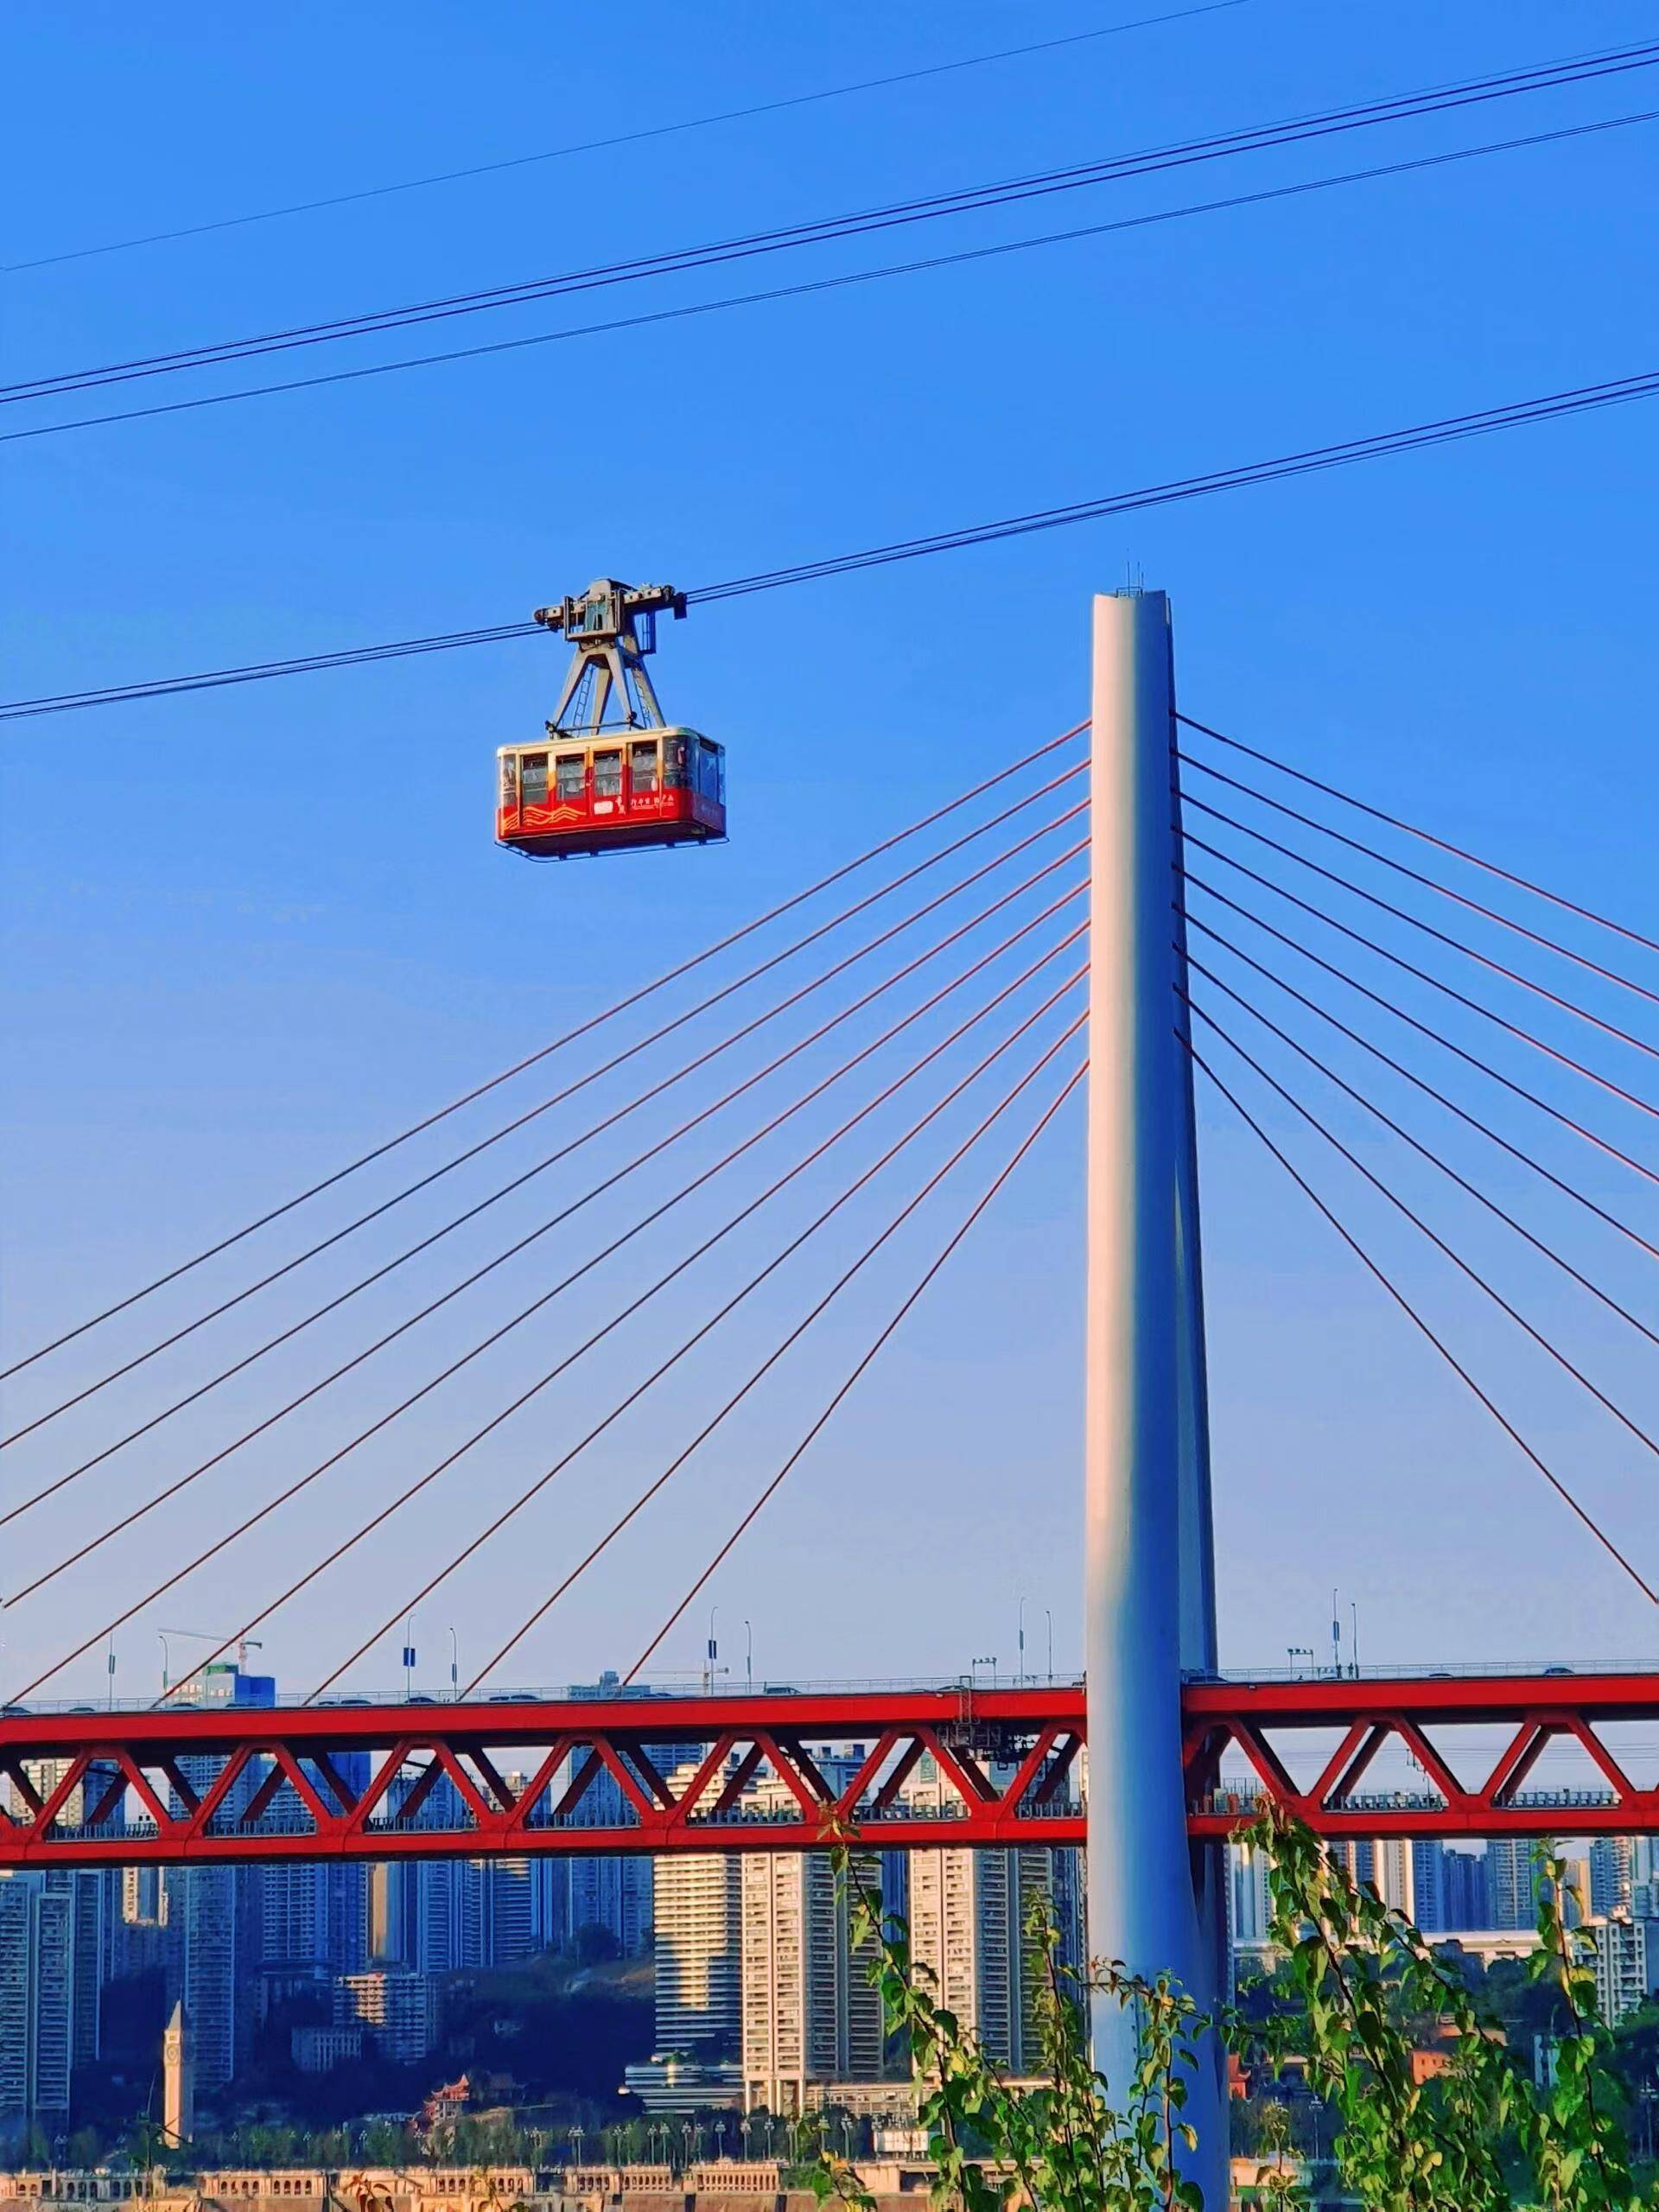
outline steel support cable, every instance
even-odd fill
[[[1623,938],[1644,950],[1659,955],[1659,943],[1624,925],[1408,821],[1388,812],[1209,725],[1178,711],[1175,721],[1222,745],[1240,753],[1395,830]]]
[[[1186,1046],[1194,1062],[1382,1287],[1445,1361],[1531,1465],[1649,1602],[1659,1607],[1659,1594],[1522,1435],[1442,1339],[1293,1164],[1284,1152],[1192,1045]]]
[[[1659,43],[1648,41],[1577,60],[1543,63],[1435,88],[1353,103],[1317,113],[955,189],[617,261],[378,309],[0,385],[0,405],[49,397],[403,328],[878,232],[1206,162],[1650,68],[1659,62]]]
[[[1201,1006],[1188,1000],[1192,1010],[1289,1106],[1411,1224],[1631,1435],[1649,1452],[1659,1459],[1659,1442],[1604,1391],[1387,1184]]]
[[[248,1224],[10,1365],[0,1369],[0,1381],[5,1380],[170,1283],[388,1154],[622,1013],[626,1012],[971,802],[1077,737],[1089,725],[1079,723],[825,875],[595,1015],[499,1072]]]
[[[704,604],[829,578],[1332,469],[1659,397],[1659,368],[1346,440],[1273,458],[873,547],[696,588],[687,593],[688,601]],[[419,639],[355,649],[348,653],[293,658],[237,671],[214,671],[0,703],[0,721],[118,703],[248,681],[259,681],[440,648],[443,641]],[[483,642],[496,632],[455,633],[454,643]],[[529,638],[536,626],[524,624],[501,633]]]
[[[660,1204],[547,1291],[543,1292],[470,1349],[410,1394],[337,1451],[296,1487],[303,1489],[317,1474],[327,1471],[362,1444],[423,1400],[609,1257],[644,1230],[667,1215],[674,1207],[772,1134],[792,1116],[817,1099],[907,1027],[925,1015],[1080,894],[1082,887],[1077,887],[1025,924],[860,1051],[835,1069],[693,1179],[677,1188]],[[538,1226],[499,1258],[486,1264],[296,1398],[187,1472],[175,1479],[138,1507],[134,1508],[95,1537],[85,1541],[3,1602],[13,1607],[101,1546],[125,1531],[223,1462],[247,1443],[276,1426],[281,1420],[372,1356],[507,1259],[572,1217],[590,1200],[633,1174],[643,1162],[662,1151],[792,1058],[809,1049],[825,1034],[944,949],[950,939],[930,950],[819,1030],[693,1117],[660,1142],[582,1194],[569,1205]],[[1080,844],[999,902],[1002,906],[1084,849]],[[1034,968],[999,993],[973,1016],[976,1021],[1036,971]],[[995,907],[961,927],[953,936],[959,937],[981,925]],[[42,1491],[24,1504],[36,1503],[49,1492]],[[60,1489],[71,1478],[59,1478],[54,1486]],[[1052,951],[1036,964],[1039,967],[1056,955]],[[291,1489],[283,1493],[281,1503],[295,1491]],[[26,1509],[22,1505],[11,1510],[14,1515]]]
[[[329,1688],[392,1628],[488,1541],[536,1496],[681,1359],[789,1255],[788,1250],[740,1290],[713,1319],[680,1344],[672,1354],[509,1505],[325,1678],[310,1695],[314,1699]],[[866,1260],[880,1249],[1087,1020],[1080,1014],[1043,1053],[899,1211],[863,1255]],[[798,1245],[912,1139],[912,1130],[795,1242]],[[950,1102],[951,1094],[925,1118],[931,1120]],[[957,1093],[976,1077],[969,1075],[957,1089]],[[1065,989],[1084,978],[1082,970]]]
[[[1038,250],[1308,196],[1327,191],[1596,136],[1659,120],[1659,110],[1649,109],[1598,118],[1588,123],[1485,143],[1094,223],[769,287],[504,339],[262,383],[0,433],[0,443],[28,441],[244,403],[248,400],[362,382],[411,370],[485,359],[563,342],[694,320],[715,314],[841,291],[893,279],[962,267]],[[435,644],[410,642],[410,652],[502,640],[486,634],[461,633]],[[500,638],[536,634],[534,625],[505,626]]]
[[[562,1583],[549,1599],[542,1601],[542,1605],[513,1634],[506,1643],[495,1655],[485,1669],[477,1676],[474,1676],[474,1681],[467,1684],[467,1694],[471,1694],[471,1690],[474,1690],[486,1675],[489,1675],[489,1670],[501,1662],[509,1651],[543,1617],[545,1612],[570,1588],[570,1585],[593,1563],[614,1537],[621,1533],[621,1529],[626,1529],[626,1525],[657,1495],[657,1491],[661,1491],[672,1478],[692,1456],[695,1452],[715,1432],[732,1412],[743,1402],[743,1398],[747,1398],[747,1395],[761,1382],[787,1351],[805,1333],[825,1308],[825,1305],[830,1305],[842,1286],[837,1284],[836,1288],[812,1307],[811,1311],[785,1338],[777,1349],[770,1352],[767,1357],[741,1385],[741,1389],[736,1389],[711,1421],[692,1438],[692,1442],[677,1456],[651,1485],[650,1489],[636,1502],[613,1527],[606,1537],[601,1537],[601,1541],[594,1546],[569,1575],[566,1576]],[[442,1469],[434,1469],[429,1476],[420,1478],[420,1484],[402,1493],[377,1513],[361,1525],[341,1544],[336,1544],[334,1551],[328,1551],[327,1555],[296,1581],[288,1586],[288,1591],[284,1591],[262,1612],[257,1612],[243,1628],[239,1628],[235,1637],[228,1637],[220,1650],[229,1650],[231,1646],[256,1628],[259,1627],[280,1606],[285,1606],[290,1597],[296,1595],[308,1586],[308,1581],[311,1581],[334,1564],[357,1544],[372,1533],[386,1520],[402,1506],[410,1496],[414,1496],[414,1489],[418,1489],[442,1472]],[[957,1087],[957,1095],[960,1095],[960,1089],[967,1089],[967,1082],[971,1082],[984,1072],[984,1068],[991,1065],[991,1062],[1006,1050],[1009,1044],[1013,1044],[1027,1028],[1031,1028],[1054,1004],[1058,1004],[1058,1000],[1078,982],[1082,982],[1082,976],[1086,971],[1080,969],[1059,987],[1059,990],[1051,994],[1051,998],[1047,998],[1027,1022],[1022,1022],[1018,1029],[1001,1046],[998,1046],[998,1053],[994,1053],[984,1059],[962,1085]],[[1037,973],[1039,967],[1046,967],[1048,960],[1052,960],[1076,943],[1080,936],[1084,936],[1084,929],[1075,929],[1075,931],[1066,938],[1053,949],[1053,953],[1050,953],[1024,974],[1003,993],[998,993],[1001,998],[1007,998],[1008,992],[1017,988]],[[944,1051],[944,1047],[956,1041],[956,1035],[963,1035],[963,1031],[958,1031],[957,1034],[944,1040],[944,1046],[938,1046],[938,1051]],[[351,1666],[356,1656],[361,1656],[355,1651],[351,1659],[345,1662],[345,1666]],[[849,1276],[842,1276],[842,1283],[849,1280]],[[986,1013],[991,1010],[991,1006],[982,1009]],[[964,1024],[964,1028],[973,1027],[973,1024]],[[995,1004],[995,1000],[991,1000],[991,1004]],[[976,1015],[976,1020],[980,1020],[980,1015]],[[214,1656],[219,1656],[219,1652],[214,1652]],[[327,1683],[323,1683],[323,1688],[327,1688]],[[335,1676],[329,1676],[330,1682]],[[929,1058],[936,1058],[936,1055],[929,1055]],[[912,1073],[918,1073],[918,1071],[912,1071]],[[858,1265],[863,1265],[861,1261]]]
[[[1077,1067],[887,1321],[798,1444],[745,1514],[625,1675],[624,1681],[631,1684],[796,1466],[1039,1139],[1086,1073],[1086,1064]]]
[[[682,1469],[715,1432],[775,1365],[811,1326],[836,1294],[833,1289],[785,1337],[761,1364],[725,1402],[712,1418],[653,1480],[634,1502],[612,1525],[603,1536],[596,1541],[556,1586],[520,1624],[479,1671],[468,1684],[463,1694],[471,1695],[480,1686],[503,1662],[531,1630],[536,1627],[554,1606],[652,1500]],[[1046,1124],[1072,1085],[1068,1084],[1067,1090],[1043,1117]],[[910,1302],[937,1271],[939,1262],[936,1262]],[[868,1354],[851,1379],[855,1381],[868,1361]],[[649,1649],[638,1663],[642,1665],[650,1654]],[[1028,1139],[1022,1151],[1027,1148],[1032,1140]],[[903,1319],[902,1312],[897,1319]],[[1077,1078],[1074,1077],[1072,1080],[1073,1085]],[[770,1487],[776,1489],[776,1482]]]
[[[1274,798],[1244,782],[1229,776],[1178,747],[1176,759],[1237,792],[1381,865],[1475,914],[1658,1007],[1659,993],[1466,895],[1383,852]]]
[[[1271,891],[1293,906],[1375,953],[1572,1072],[1650,1118],[1659,1119],[1659,1108],[1552,1046],[1538,1035],[1373,940],[1241,862],[1229,854],[1186,831],[1183,843],[1223,861],[1255,883]],[[1627,1165],[1633,1163],[1608,1146]]]
[[[1076,844],[1003,894],[801,1039],[629,1161],[626,1166],[585,1190],[575,1199],[467,1274],[284,1404],[156,1495],[145,1506],[137,1509],[79,1551],[61,1561],[6,1603],[16,1604],[41,1581],[48,1580],[174,1496],[315,1397],[345,1375],[354,1370],[426,1319],[569,1219],[615,1184],[632,1175],[642,1163],[664,1151],[804,1052],[976,929],[1086,849],[1086,839]],[[380,1268],[378,1273],[313,1312],[182,1399],[177,1401],[86,1461],[61,1474],[0,1515],[1,1528],[63,1489],[168,1419],[340,1305],[447,1232],[442,1230]],[[849,1071],[909,1023],[919,1018],[1080,893],[1075,888],[1036,916],[891,1028],[873,1045],[862,1049],[797,1103],[802,1106]],[[395,1412],[401,1413],[454,1373],[459,1367],[497,1339],[493,1336],[404,1401]],[[635,1101],[590,1128],[552,1160],[556,1161],[623,1119],[640,1101]],[[542,1162],[474,1210],[476,1213],[553,1162]],[[538,1299],[512,1324],[527,1318],[555,1294],[550,1293]],[[759,1138],[751,1138],[727,1157],[734,1158]],[[587,1266],[595,1265],[617,1247],[609,1246]],[[670,1205],[699,1185],[693,1184],[684,1186]],[[808,988],[831,978],[833,969]],[[630,1235],[648,1224],[641,1222]],[[770,1134],[771,1122],[760,1134]]]
[[[1080,763],[794,943],[410,1184],[6,1436],[0,1437],[0,1450],[21,1440],[238,1306],[631,1060],[906,883],[1084,772]],[[273,1341],[283,1341],[484,1211],[626,1115],[656,1098],[945,903],[1086,810],[1084,800],[1013,844],[766,1010],[631,1100],[625,1107],[442,1225]]]
[[[1184,880],[1351,989],[1512,1093],[1624,1167],[1649,1182],[1659,1185],[1659,1174],[1541,1096],[1358,981],[1189,871]],[[1352,932],[1361,944],[1389,958],[1396,958],[1372,941]],[[1612,1226],[1624,1227],[1609,1216]],[[1199,929],[1206,926],[1190,917]],[[1318,909],[1306,909],[1318,918]]]
[[[1307,1046],[1211,969],[1188,953],[1188,965],[1329,1081],[1541,1255],[1659,1350],[1658,1332],[1584,1273],[1546,1240],[1541,1238],[1342,1076]],[[1180,993],[1184,1004],[1192,1005],[1185,992]],[[1228,1033],[1211,1022],[1224,1038]],[[1208,1020],[1201,1007],[1192,1007]]]
[[[592,1348],[636,1313],[658,1293],[681,1274],[745,1219],[753,1214],[779,1190],[810,1166],[853,1127],[873,1112],[922,1068],[936,1058],[991,1007],[988,1005],[951,1037],[948,1037],[812,1152],[742,1210],[722,1224],[716,1232],[637,1296],[555,1366],[540,1376],[527,1389],[387,1503],[350,1536],[306,1570],[297,1581],[217,1647],[201,1664],[210,1663],[318,1577],[358,1542],[393,1516],[403,1505],[428,1488],[480,1440],[500,1426],[541,1390],[570,1368]],[[766,1267],[658,1370],[599,1426],[598,1434],[655,1381],[713,1329],[745,1297],[781,1264],[917,1134],[949,1105],[953,1098],[1043,1016],[1080,978],[1074,975],[1020,1024],[947,1097],[934,1107],[880,1160],[845,1192],[781,1254]],[[289,1485],[232,1529],[219,1537],[188,1563],[175,1571],[73,1650],[59,1659],[49,1669],[16,1694],[25,1696],[95,1646],[127,1621],[215,1557],[336,1464],[354,1445],[348,1445]],[[1029,972],[1033,973],[1063,948],[1057,947]],[[1005,997],[1027,978],[1020,978],[998,997]],[[541,1478],[540,1487],[560,1470],[556,1467]],[[575,1449],[583,1449],[589,1438]]]
[[[310,200],[50,254],[0,268],[5,275],[256,225],[612,149],[712,128],[723,124],[849,98],[864,92],[962,72],[1229,10],[1244,0],[1204,0],[1204,3],[1065,35],[697,117],[628,131],[603,138],[468,166],[458,169],[332,194]]]
[[[1585,1192],[1395,1058],[1210,925],[1189,913],[1185,918],[1189,925],[1388,1068],[1624,1237],[1652,1259],[1659,1260],[1659,1247]],[[1454,1052],[1459,1049],[1432,1030],[1427,1033]],[[1270,935],[1280,936],[1265,923],[1256,923]],[[1495,1072],[1477,1060],[1474,1065],[1488,1074]]]
[[[1492,972],[1503,980],[1539,998],[1624,1045],[1655,1060],[1659,1060],[1659,1047],[1604,1020],[1524,975],[1340,874],[1261,830],[1237,820],[1190,793],[1182,793],[1183,805],[1192,807],[1268,849]]]

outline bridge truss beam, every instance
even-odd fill
[[[1078,1684],[1013,1688],[941,1688],[573,1700],[530,1698],[451,1704],[357,1702],[298,1707],[17,1713],[0,1717],[0,1866],[811,1849],[854,1829],[880,1848],[1081,1845],[1085,1700]],[[1331,1839],[1659,1833],[1659,1772],[1640,1771],[1616,1736],[1628,1724],[1659,1725],[1659,1674],[1187,1683],[1183,1700],[1189,1833],[1224,1840],[1270,1798]],[[1538,1762],[1563,1745],[1574,1751],[1588,1786],[1541,1788]],[[1391,1791],[1372,1781],[1392,1752],[1412,1786]],[[761,1811],[744,1795],[750,1781],[769,1775],[782,1785]],[[918,1803],[918,1771],[938,1780]]]

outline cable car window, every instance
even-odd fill
[[[621,794],[621,755],[620,750],[594,753],[593,765],[593,791],[595,798],[617,798]]]
[[[541,806],[546,804],[548,786],[548,755],[544,753],[522,754],[520,760],[523,804],[526,806]]]
[[[562,803],[580,802],[585,795],[585,756],[578,753],[558,756],[556,762],[556,795]]]
[[[701,740],[698,747],[697,786],[701,794],[712,799],[718,798],[720,778],[718,749],[708,740]]]
[[[685,789],[688,784],[687,739],[682,735],[671,735],[664,740],[664,753],[665,757],[664,783],[665,789]]]
[[[500,795],[499,803],[504,810],[512,810],[518,806],[518,761],[513,754],[505,754],[500,758],[499,766]]]
[[[632,788],[634,795],[653,793],[658,788],[658,742],[654,740],[634,742],[630,748],[630,768]]]

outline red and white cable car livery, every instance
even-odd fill
[[[685,597],[668,587],[631,588],[613,579],[599,579],[582,595],[536,612],[536,621],[566,634],[575,649],[557,707],[542,740],[498,748],[497,841],[531,858],[560,858],[611,850],[721,841],[727,830],[724,749],[693,729],[665,723],[643,661],[655,648],[655,617],[659,609],[683,615]]]
[[[499,842],[537,858],[593,854],[615,848],[710,842],[726,836],[724,749],[690,728],[674,727],[613,732],[584,741],[559,733],[537,744],[500,747],[497,836]]]

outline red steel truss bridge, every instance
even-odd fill
[[[0,1761],[12,1808],[0,1815],[0,1866],[244,1860],[810,1849],[852,1834],[876,1848],[1082,1843],[1084,1697],[1079,1683],[988,1688],[956,1685],[582,1700],[526,1694],[446,1704],[354,1701],[323,1707],[13,1714],[5,1723]],[[1331,1838],[1622,1833],[1659,1829],[1659,1776],[1638,1777],[1614,1747],[1619,1729],[1659,1722],[1659,1673],[1192,1681],[1184,1693],[1190,1831],[1194,1839],[1224,1839],[1271,1799]],[[1380,1787],[1377,1769],[1404,1759],[1410,1788]],[[1574,1755],[1578,1778],[1560,1779],[1561,1753]],[[912,1787],[925,1760],[931,1786]]]

